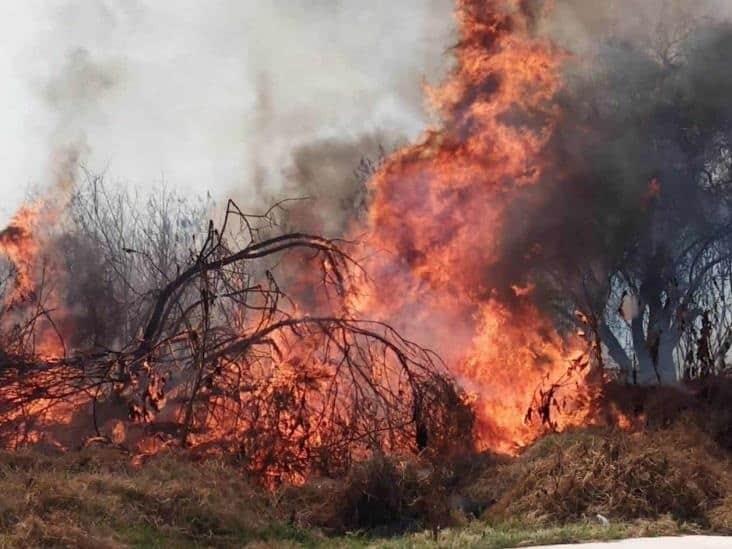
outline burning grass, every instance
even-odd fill
[[[500,528],[513,522],[540,528],[600,523],[599,514],[615,526],[641,521],[646,525],[664,525],[691,531],[707,530],[731,534],[732,454],[719,434],[720,416],[728,406],[721,400],[712,405],[704,386],[691,397],[684,390],[650,390],[645,393],[644,427],[629,432],[616,428],[584,428],[546,436],[514,459],[482,453],[429,463],[418,459],[379,458],[359,465],[342,482],[314,480],[304,486],[290,489],[285,500],[294,506],[292,516],[298,525],[309,527],[318,526],[329,532],[360,530],[383,532],[427,528],[433,532],[479,520]],[[688,403],[665,416],[649,416],[660,395],[671,403],[675,397]],[[723,379],[713,384],[724,388]]]
[[[655,520],[665,515],[680,523],[686,522],[729,533],[729,493],[732,488],[732,455],[728,437],[730,425],[728,393],[731,380],[722,378],[684,387],[634,389],[608,386],[605,399],[612,409],[626,409],[636,426],[633,430],[610,428],[579,429],[544,437],[515,460],[480,475],[478,480],[470,489],[474,497],[496,503],[488,508],[488,516],[500,520],[516,517],[545,524],[568,523],[601,514],[612,521],[625,521],[643,518]]]
[[[140,471],[128,468],[126,454],[87,450],[52,458],[20,452],[3,456],[2,543],[20,545],[241,545],[252,539],[304,544],[355,531],[371,536],[426,530],[438,541],[445,529],[470,523],[466,544],[515,543],[523,534],[513,521],[549,532],[532,541],[555,539],[601,515],[610,521],[609,538],[627,521],[645,520],[664,529],[698,528],[730,531],[731,383],[722,379],[680,389],[607,385],[611,365],[621,380],[636,376],[642,383],[676,383],[676,365],[691,378],[724,373],[732,336],[729,326],[729,209],[677,211],[675,203],[725,204],[709,190],[730,173],[728,126],[704,134],[680,115],[679,138],[643,139],[659,150],[697,149],[677,162],[646,150],[642,170],[607,183],[589,166],[629,121],[609,117],[606,128],[585,128],[584,99],[572,108],[572,90],[564,80],[565,54],[537,29],[550,3],[515,0],[458,0],[456,62],[446,82],[429,93],[440,123],[420,141],[385,158],[369,182],[367,212],[335,238],[291,230],[281,202],[263,213],[246,214],[231,200],[218,226],[170,197],[141,210],[108,193],[96,177],[49,209],[50,197],[20,211],[0,236],[0,251],[9,273],[0,280],[0,447],[53,446],[67,449],[99,444],[151,459]],[[723,308],[718,349],[712,352],[712,308]],[[667,170],[681,162],[704,167],[710,189],[698,188],[696,168]],[[606,206],[615,203],[643,221],[637,230]],[[535,214],[552,208],[560,195],[559,220]],[[688,194],[677,176],[695,182],[691,200],[676,200]],[[625,204],[631,182],[644,198]],[[624,348],[617,337],[629,327],[634,340]],[[610,328],[608,321],[617,309],[624,323]],[[666,120],[666,105],[647,111]],[[708,119],[731,117],[721,106]],[[674,364],[675,350],[684,350],[684,363]],[[515,457],[474,454],[476,448]],[[567,215],[565,204],[589,217]],[[363,242],[343,240],[364,233]]]

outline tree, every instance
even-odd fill
[[[568,68],[568,85],[559,99],[564,115],[547,153],[553,158],[553,168],[548,170],[541,185],[519,191],[509,216],[517,220],[507,232],[506,246],[514,251],[506,256],[516,264],[511,269],[537,285],[538,298],[551,307],[567,328],[590,327],[588,335],[601,343],[598,361],[605,357],[640,383],[673,383],[687,372],[719,372],[730,345],[729,289],[732,276],[732,101],[732,79],[725,67],[732,42],[732,25],[699,20],[688,28],[661,32],[657,49],[642,41],[606,39],[590,66]]]

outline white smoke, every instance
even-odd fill
[[[453,0],[376,0],[367,3],[360,0],[12,0],[0,3],[0,74],[3,84],[0,100],[0,157],[2,164],[0,226],[22,201],[28,185],[47,186],[55,153],[72,146],[92,171],[106,171],[113,180],[143,187],[161,179],[185,192],[248,195],[257,176],[270,194],[280,187],[293,150],[311,141],[352,138],[377,133],[413,138],[429,121],[422,104],[422,80],[436,81],[449,60],[444,51],[454,42]]]

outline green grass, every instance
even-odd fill
[[[361,534],[355,534],[318,540],[319,546],[337,548],[409,549],[414,548],[471,548],[500,549],[533,545],[572,543],[584,541],[604,541],[622,539],[632,537],[646,537],[692,533],[696,531],[693,527],[678,524],[665,518],[657,521],[640,521],[632,523],[612,524],[606,527],[592,522],[585,522],[551,527],[514,523],[490,525],[483,521],[477,520],[458,528],[445,529],[435,534],[427,531],[390,538],[374,538]]]
[[[419,533],[390,540],[383,540],[364,542],[364,546],[393,549],[419,547],[457,547],[464,548],[477,547],[489,549],[534,545],[568,543],[595,540],[612,540],[645,535],[677,534],[680,530],[675,526],[663,523],[659,524],[619,524],[606,527],[588,523],[571,524],[566,526],[544,527],[515,524],[496,525],[492,526],[477,521],[465,527],[445,530],[438,533],[436,537],[430,532]]]

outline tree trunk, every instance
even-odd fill
[[[598,333],[601,340],[608,350],[608,352],[613,361],[624,371],[629,374],[632,369],[632,363],[627,353],[608,326],[604,322],[600,322],[598,328]]]
[[[638,360],[638,369],[637,382],[641,385],[648,385],[657,383],[659,379],[656,371],[654,362],[648,346],[646,337],[643,328],[643,315],[641,314],[632,320],[631,328],[634,351]]]
[[[679,338],[673,330],[666,330],[660,333],[660,338],[658,354],[657,371],[659,379],[661,384],[674,384],[678,382],[678,377],[675,363],[673,357],[673,352],[678,342]]]

